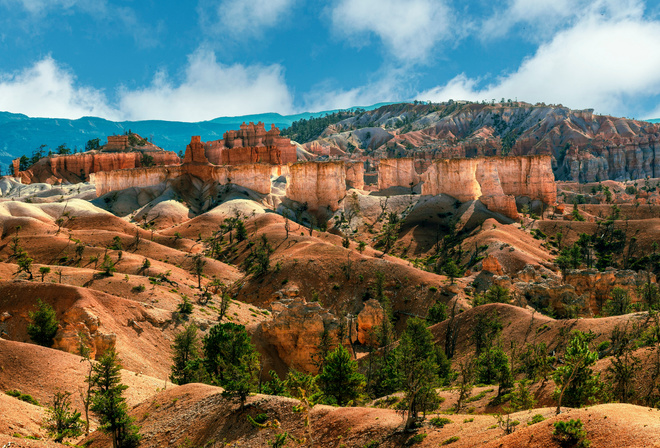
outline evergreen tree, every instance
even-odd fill
[[[55,392],[53,399],[53,406],[47,409],[44,425],[49,437],[52,437],[55,442],[62,443],[65,438],[74,438],[80,436],[83,432],[84,423],[81,419],[81,413],[77,411],[71,411],[70,396],[71,392]]]
[[[244,326],[232,323],[216,324],[203,339],[204,363],[207,372],[212,382],[225,389],[224,395],[239,398],[242,407],[249,393],[255,387],[255,375],[258,369],[258,355]]]
[[[112,438],[113,448],[133,448],[138,446],[141,438],[138,432],[139,428],[133,424],[134,419],[128,416],[126,400],[123,396],[123,391],[129,387],[121,383],[121,364],[116,352],[113,348],[106,351],[92,369],[92,373],[88,380],[92,383],[91,410],[99,416],[100,429],[110,434]]]
[[[51,347],[53,344],[53,339],[57,332],[59,323],[56,317],[56,312],[49,304],[45,303],[38,298],[37,311],[33,312],[30,312],[28,316],[32,323],[28,324],[27,332],[31,339],[37,344],[47,347]]]
[[[342,345],[338,345],[337,348],[328,355],[323,371],[318,378],[321,390],[329,403],[336,402],[338,405],[343,406],[358,398],[365,384],[365,377],[357,371],[357,362],[353,360],[347,349]]]
[[[438,366],[436,358],[436,350],[431,333],[426,326],[425,322],[417,318],[412,318],[408,320],[406,329],[401,336],[399,346],[396,350],[396,363],[402,387],[408,403],[407,418],[405,425],[406,429],[411,427],[420,411],[426,411],[427,403],[436,401],[437,397],[434,389],[438,382]]]
[[[601,385],[598,377],[594,375],[590,366],[595,364],[598,359],[598,353],[589,350],[589,338],[586,334],[576,330],[568,344],[564,358],[564,365],[558,367],[553,376],[554,381],[558,386],[554,393],[557,403],[556,413],[558,414],[563,403],[571,407],[580,407],[588,402],[593,401],[600,391]]]
[[[172,345],[173,357],[172,356],[173,363],[171,370],[170,380],[175,384],[182,385],[194,382],[201,382],[203,378],[203,370],[202,361],[200,355],[199,341],[197,333],[198,329],[193,322],[176,335]]]

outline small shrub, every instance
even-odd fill
[[[435,417],[430,419],[430,424],[433,426],[437,427],[442,428],[446,425],[451,423],[453,422],[449,419],[444,417]]]
[[[132,288],[132,292],[136,293],[140,293],[145,291],[145,289],[146,289],[144,285],[137,285]]]
[[[530,421],[527,422],[527,425],[531,426],[532,425],[543,421],[546,419],[540,414],[535,414]]]
[[[574,420],[572,419],[568,421],[561,421],[554,423],[553,437],[563,446],[567,446],[583,448],[590,446],[590,441],[586,438],[587,434],[580,419]]]
[[[427,433],[419,433],[409,439],[405,444],[409,446],[415,444],[420,443],[427,437]]]
[[[474,418],[469,418],[464,419],[463,423],[469,423],[474,422]]]
[[[443,441],[440,445],[443,446],[451,444],[458,441],[460,438],[457,436],[453,436]]]
[[[429,289],[429,291],[434,293],[438,291],[438,288],[435,286],[430,286]]]
[[[184,296],[182,301],[177,307],[177,311],[182,314],[187,315],[191,314],[193,311],[193,305],[191,301],[185,296]]]

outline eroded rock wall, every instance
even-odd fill
[[[412,158],[399,158],[395,159],[380,159],[378,169],[378,186],[381,191],[392,187],[404,187],[409,188],[417,184],[421,181],[421,177],[417,172],[415,168],[415,160]]]
[[[20,178],[25,184],[40,182],[53,184],[59,183],[63,180],[73,183],[84,181],[93,173],[138,168],[143,166],[143,153],[139,152],[103,153],[91,152],[69,155],[54,155],[42,159],[27,170],[19,173],[16,177]],[[157,150],[144,153],[152,157],[154,165],[163,166],[179,165],[181,161],[175,153],[169,151]]]
[[[537,199],[547,204],[555,204],[557,199],[556,186],[551,166],[551,156],[539,156],[505,157],[464,159],[443,159],[433,161],[423,176],[422,194],[429,195],[447,194],[462,202],[480,200],[491,210],[514,219],[518,217],[515,199],[518,196],[526,196],[532,199]]]
[[[352,189],[364,190],[364,166],[363,162],[349,162],[345,164],[346,170],[346,187],[349,189],[354,188]]]
[[[339,204],[346,194],[346,170],[343,162],[307,162],[289,165],[289,175],[287,179],[287,198],[300,203],[307,203],[308,209],[314,211],[324,207],[333,212],[339,208]]]

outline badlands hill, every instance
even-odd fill
[[[55,391],[72,391],[72,406],[82,410],[81,394],[90,363],[79,355],[87,350],[92,362],[112,347],[120,354],[129,412],[139,426],[144,447],[274,446],[276,436],[289,433],[285,446],[348,447],[472,447],[565,446],[553,433],[557,421],[579,420],[592,447],[655,446],[660,438],[660,328],[657,277],[660,273],[660,199],[658,178],[587,183],[553,182],[551,170],[513,170],[509,167],[550,161],[548,157],[439,161],[422,168],[437,174],[461,167],[450,190],[438,174],[421,186],[414,159],[396,159],[381,163],[381,186],[346,186],[355,166],[336,162],[292,165],[289,174],[281,167],[213,167],[203,162],[201,142],[192,141],[184,165],[112,171],[102,176],[116,179],[113,189],[100,183],[22,184],[7,176],[0,181],[0,377],[0,414],[0,443],[7,446],[62,446],[49,441],[41,423]],[[216,324],[234,323],[244,326],[260,360],[245,407],[223,395],[220,386],[196,383],[180,385],[170,383],[174,339],[192,322],[204,338]],[[415,317],[427,320],[430,342],[451,359],[432,388],[435,395],[412,429],[404,430],[405,393],[400,383],[389,390],[375,379],[394,375],[382,360],[405,343],[400,338]],[[367,379],[359,397],[344,406],[333,406],[327,396],[313,406],[300,398],[290,377],[283,391],[272,386],[293,371],[316,375],[323,333],[330,337],[330,348],[343,344]],[[580,371],[580,381],[599,386],[591,396],[566,400],[557,416],[554,373],[570,364],[569,347],[576,334],[584,335],[594,363]],[[53,308],[60,324],[51,347],[36,346],[26,331],[40,300]],[[513,384],[508,390],[499,379],[471,376],[468,367],[490,365],[483,351],[506,360]],[[361,112],[328,127],[328,135],[307,143],[310,153],[319,142],[355,138],[362,130],[348,130],[350,121],[365,115]],[[93,414],[90,435],[71,440],[80,446],[107,447],[112,445]],[[373,111],[373,117],[418,110],[439,119],[441,112],[426,105],[390,106]],[[166,171],[180,175],[146,187],[137,181]],[[500,106],[479,106],[485,124]],[[402,133],[401,138],[418,131],[420,140],[433,138],[430,128]],[[226,176],[223,181],[195,177],[208,171]],[[397,141],[400,132],[385,125],[378,132],[397,135],[383,142]],[[389,344],[377,336],[392,323]],[[360,143],[353,153],[373,151]],[[374,153],[388,150],[385,143],[373,148]],[[13,390],[34,400],[20,401]],[[403,146],[418,158],[426,154]],[[131,176],[139,180],[118,189]],[[529,113],[537,113],[541,106],[529,106]]]
[[[613,180],[626,180],[660,176],[660,124],[631,119],[593,114],[593,110],[574,110],[561,106],[518,102],[488,103],[450,102],[440,104],[391,104],[367,111],[307,120],[295,123],[285,132],[312,154],[350,159],[375,161],[380,158],[405,157],[424,159],[505,155],[550,154],[553,159],[553,170],[558,180],[586,182]]]

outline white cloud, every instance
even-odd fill
[[[158,73],[150,86],[143,89],[131,90],[123,89],[120,94],[120,109],[125,117],[132,120],[153,119],[188,121],[200,121],[228,115],[240,115],[267,112],[290,113],[293,109],[291,95],[284,79],[283,68],[278,64],[267,66],[245,66],[238,64],[229,66],[218,63],[213,52],[206,50],[199,50],[190,56],[186,69],[184,81],[178,85],[174,85],[163,72]]]
[[[341,36],[348,38],[353,45],[364,46],[366,36],[375,35],[379,38],[390,53],[398,59],[405,61],[419,62],[427,58],[437,43],[450,37],[452,19],[450,10],[442,0],[410,0],[403,2],[396,0],[339,0],[331,7],[331,20],[334,31]]]
[[[599,16],[610,19],[617,20],[629,19],[633,18],[638,19],[643,15],[644,7],[644,0],[509,0],[507,5],[483,22],[481,38],[485,39],[504,36],[514,25],[522,23],[527,27],[525,35],[533,40],[541,40],[556,29],[571,25],[576,21],[589,17]]]
[[[74,75],[59,65],[49,55],[47,57],[21,72],[10,74],[0,74],[0,109],[17,113],[22,113],[30,116],[68,118],[78,118],[82,116],[100,116],[108,118],[116,118],[116,111],[107,106],[107,101],[103,92],[90,87],[76,86],[76,80]]]
[[[470,99],[475,100],[487,99],[514,98],[532,102],[561,103],[574,108],[594,108],[600,113],[625,114],[634,109],[627,104],[634,96],[639,98],[660,94],[660,58],[657,51],[660,46],[660,22],[626,19],[618,21],[589,17],[577,23],[571,28],[557,33],[549,43],[540,46],[535,54],[523,62],[515,72],[503,76],[489,85],[479,88],[480,80],[459,75],[445,85],[420,93],[417,97],[422,100]]]
[[[242,37],[260,35],[264,29],[280,24],[286,15],[293,7],[297,0],[220,0],[203,0],[198,8],[201,23],[204,28],[208,32],[230,38],[239,41]]]
[[[140,120],[155,119],[185,121],[201,121],[223,116],[241,115],[266,112],[289,113],[293,111],[291,94],[285,82],[282,67],[278,65],[263,66],[223,65],[218,63],[213,52],[201,50],[191,55],[185,70],[183,82],[174,84],[164,72],[157,73],[151,85],[144,88],[132,90],[125,88],[120,89],[118,107],[110,105],[104,93],[91,87],[78,85],[75,76],[49,56],[20,72],[12,74],[0,74],[0,109],[31,116],[78,119],[82,116],[97,116],[113,120]]]

